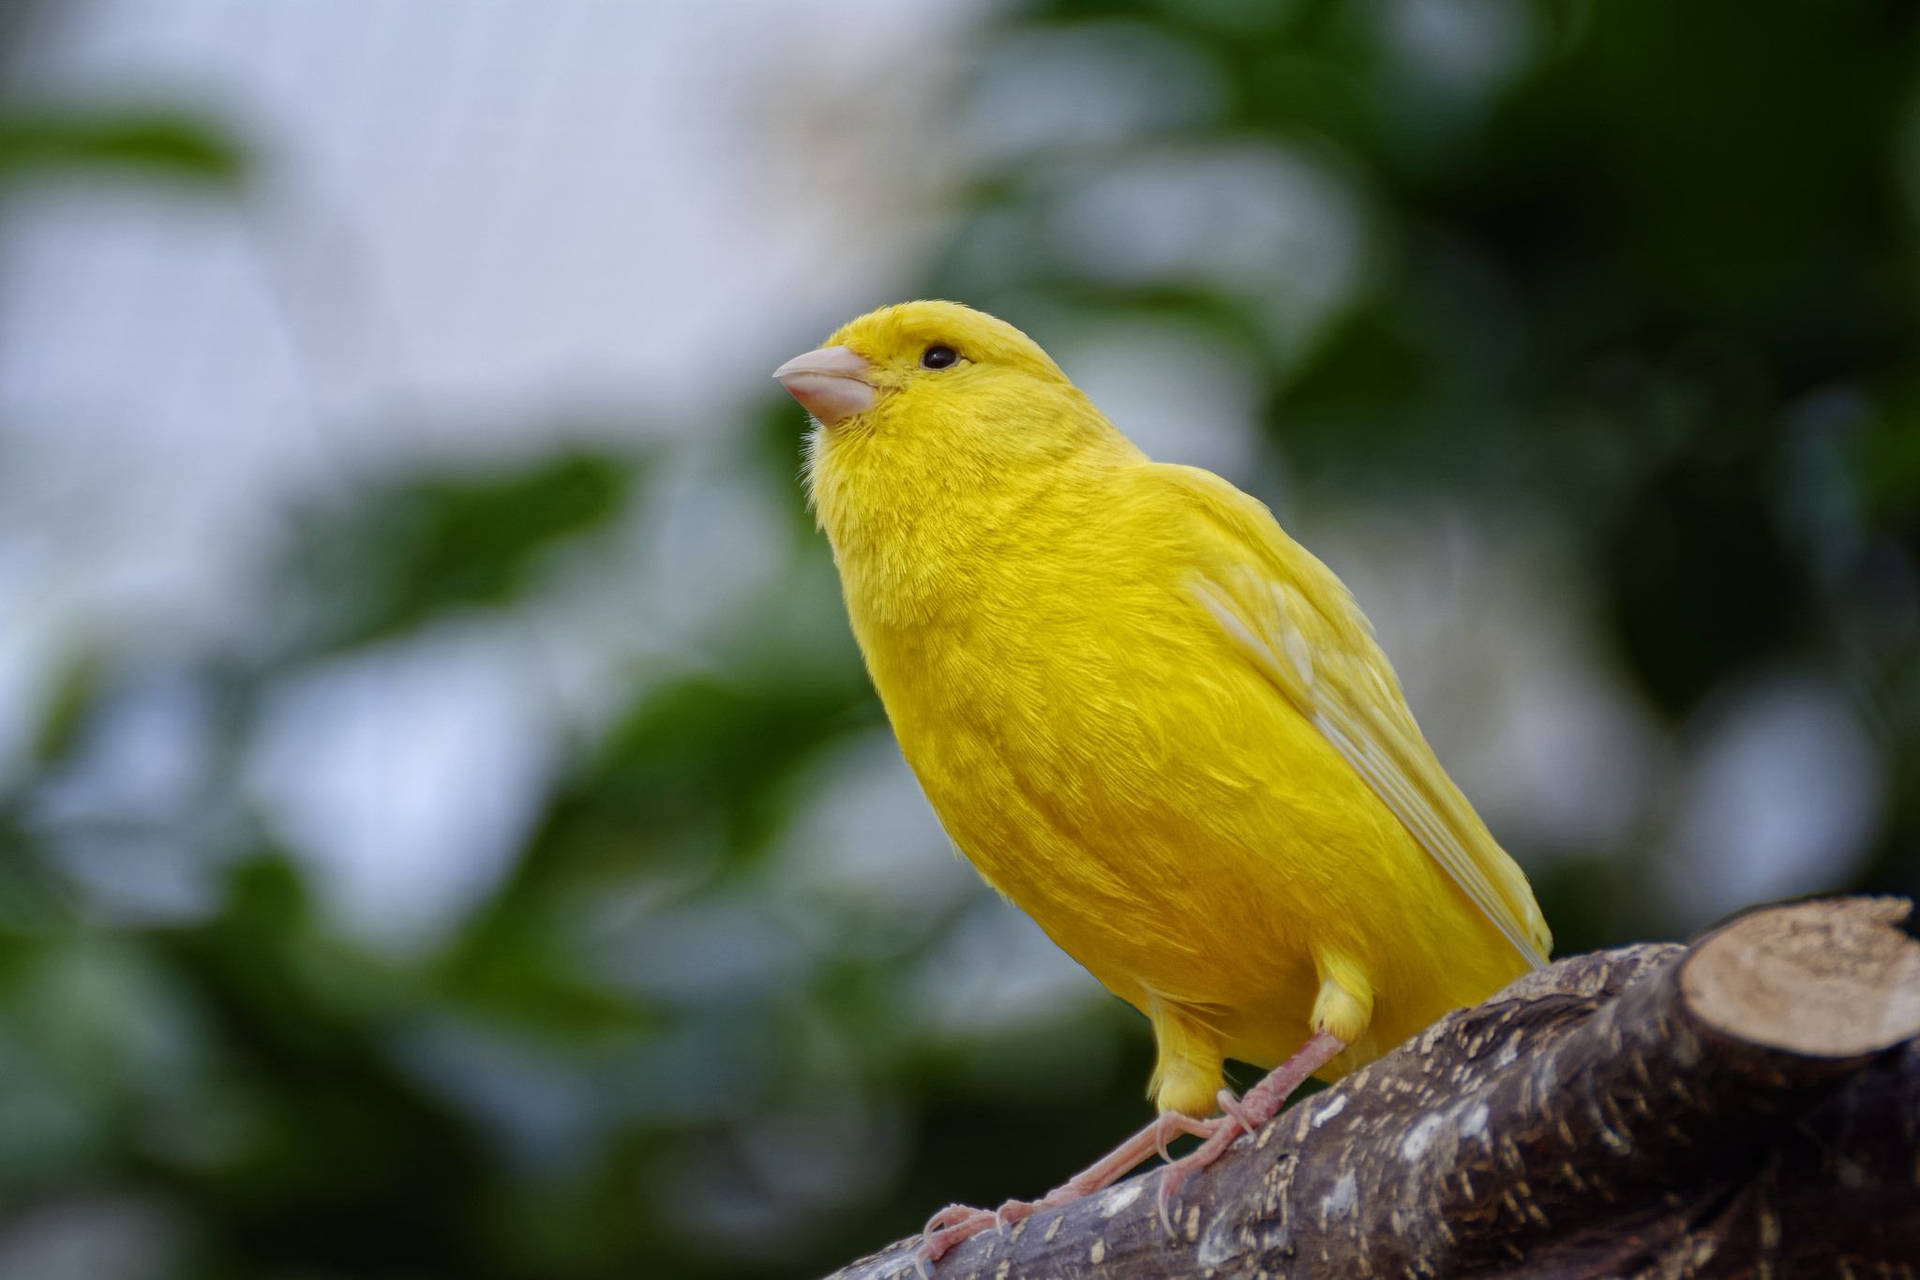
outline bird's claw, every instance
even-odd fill
[[[1156,1152],[1163,1164],[1170,1165],[1174,1162],[1169,1149],[1168,1132],[1169,1126],[1163,1122],[1157,1122],[1154,1135]]]
[[[1046,1205],[1042,1202],[1010,1199],[991,1211],[958,1204],[947,1206],[928,1219],[922,1230],[922,1242],[915,1252],[913,1260],[915,1269],[921,1280],[932,1280],[932,1265],[957,1245],[991,1227],[1002,1237],[1014,1226]]]
[[[1009,1199],[994,1211],[996,1233],[1004,1237],[1008,1228],[1030,1216],[1041,1207],[1040,1202],[1032,1202],[1015,1199]]]
[[[1242,1104],[1241,1100],[1230,1089],[1222,1088],[1216,1093],[1216,1101],[1224,1116],[1247,1134],[1254,1134],[1260,1127],[1252,1115]]]
[[[1156,1196],[1158,1217],[1166,1235],[1171,1238],[1177,1236],[1170,1212],[1170,1208],[1179,1187],[1185,1177],[1185,1170],[1170,1162],[1162,1169]]]
[[[1191,1173],[1208,1167],[1236,1142],[1241,1134],[1253,1134],[1258,1127],[1247,1123],[1251,1118],[1230,1093],[1223,1089],[1219,1095],[1219,1101],[1225,1114],[1197,1150],[1178,1160],[1169,1160],[1161,1170],[1156,1199],[1159,1219],[1168,1236],[1177,1237],[1171,1210],[1179,1189]]]
[[[923,1226],[921,1235],[930,1236],[944,1229],[965,1221],[974,1215],[984,1212],[967,1205],[955,1203],[942,1208],[930,1217]]]
[[[933,1280],[932,1266],[955,1246],[992,1226],[1004,1235],[1006,1228],[1032,1212],[1032,1207],[1025,1202],[1010,1200],[992,1212],[960,1204],[949,1205],[931,1216],[922,1229],[922,1241],[914,1255],[914,1267],[921,1280]]]

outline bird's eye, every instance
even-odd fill
[[[931,370],[944,369],[956,363],[959,358],[958,354],[952,347],[937,343],[925,349],[920,361],[922,367]]]

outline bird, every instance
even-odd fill
[[[1547,959],[1552,937],[1526,878],[1436,759],[1363,612],[1335,574],[1285,532],[1265,505],[1208,470],[1152,460],[1105,417],[1038,344],[1013,325],[960,303],[923,299],[882,307],[851,321],[773,375],[810,415],[803,470],[811,506],[832,550],[852,631],[901,751],[949,838],[985,881],[1151,1025],[1157,1055],[1148,1088],[1157,1116],[1093,1166],[1042,1197],[989,1210],[951,1205],[929,1220],[915,1259],[923,1271],[969,1236],[1102,1189],[1185,1133],[1204,1141],[1161,1172],[1161,1220],[1182,1182],[1270,1119],[1309,1075],[1331,1082],[1378,1057],[1451,1010],[1474,1004]],[[1272,1071],[1239,1098],[1224,1086],[1226,1059]]]

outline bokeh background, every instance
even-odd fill
[[[805,1277],[909,1232],[938,1204],[1040,1192],[1146,1117],[1147,1030],[954,859],[891,742],[847,634],[828,557],[795,484],[802,417],[767,373],[859,310],[913,295],[962,298],[1026,327],[1150,453],[1215,468],[1260,496],[1357,589],[1443,757],[1532,876],[1563,951],[1686,932],[1753,901],[1820,890],[1920,890],[1920,9],[1894,0],[1195,0],[248,3],[238,0],[43,0],[6,6],[0,36],[0,1274],[9,1277]]]

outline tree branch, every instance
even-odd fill
[[[1911,906],[1902,900],[1853,898],[1761,909],[1731,921],[1688,948],[1656,943],[1570,958],[1521,979],[1481,1006],[1449,1015],[1407,1045],[1288,1111],[1181,1189],[1173,1238],[1158,1221],[1151,1170],[1092,1198],[965,1242],[938,1265],[939,1278],[1077,1277],[1694,1276],[1915,1273],[1920,1233],[1920,946],[1897,928]],[[913,1274],[913,1238],[841,1270],[831,1280],[871,1280]]]

